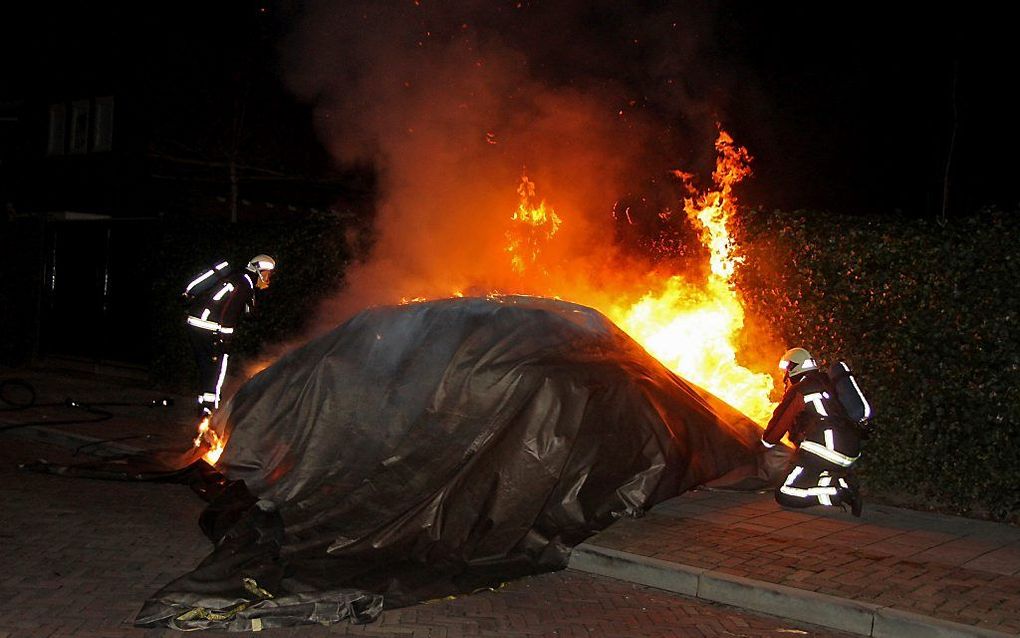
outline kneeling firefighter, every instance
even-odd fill
[[[256,290],[268,289],[276,263],[270,255],[261,254],[252,258],[243,270],[235,271],[228,262],[221,262],[195,278],[182,294],[182,301],[188,310],[186,321],[190,340],[198,369],[199,384],[198,409],[201,415],[206,416],[219,407],[222,388],[228,368],[230,343],[242,316],[251,312],[254,307]]]
[[[857,480],[852,468],[860,454],[862,431],[871,415],[871,409],[846,363],[837,361],[827,373],[821,370],[809,352],[802,348],[792,348],[782,355],[779,366],[784,372],[785,393],[763,433],[762,441],[768,447],[775,445],[789,432],[789,441],[797,447],[791,459],[792,468],[775,494],[776,501],[784,506],[798,508],[820,505],[826,506],[849,505],[854,516],[860,516],[862,505]]]

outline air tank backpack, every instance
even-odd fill
[[[229,263],[224,261],[216,265],[212,266],[189,283],[181,297],[183,305],[187,306],[199,296],[212,288],[215,284],[233,273],[234,269]]]
[[[842,361],[837,361],[829,367],[827,373],[835,389],[839,402],[844,408],[849,418],[861,427],[866,427],[873,414],[870,404],[864,395],[848,364]]]

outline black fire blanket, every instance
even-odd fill
[[[563,568],[574,545],[623,516],[637,516],[657,502],[759,460],[761,429],[728,405],[672,374],[598,311],[558,300],[519,297],[457,299],[370,309],[285,356],[246,383],[215,418],[212,426],[230,439],[217,467],[227,481],[203,517],[203,528],[216,542],[214,550],[195,570],[165,587],[146,603],[136,621],[138,625],[247,631],[306,623],[372,620],[383,609],[490,586],[515,577]]]

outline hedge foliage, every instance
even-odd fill
[[[858,465],[866,491],[914,507],[930,507],[963,514],[1014,520],[1020,518],[1020,348],[1017,337],[1020,213],[987,210],[964,219],[954,219],[944,227],[929,221],[850,217],[814,212],[752,212],[743,218],[735,235],[747,259],[737,279],[752,318],[774,328],[779,339],[790,345],[802,345],[827,362],[842,358],[851,364],[874,408],[876,425]]]

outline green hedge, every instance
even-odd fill
[[[826,361],[845,359],[855,370],[876,412],[876,426],[859,464],[863,483],[870,494],[915,507],[931,507],[963,514],[1015,520],[1020,518],[1020,348],[1016,332],[1018,301],[1020,214],[989,210],[942,226],[927,221],[837,216],[819,212],[753,212],[743,217],[735,237],[747,258],[737,278],[753,320],[773,327],[777,338],[788,345],[802,345]]]

